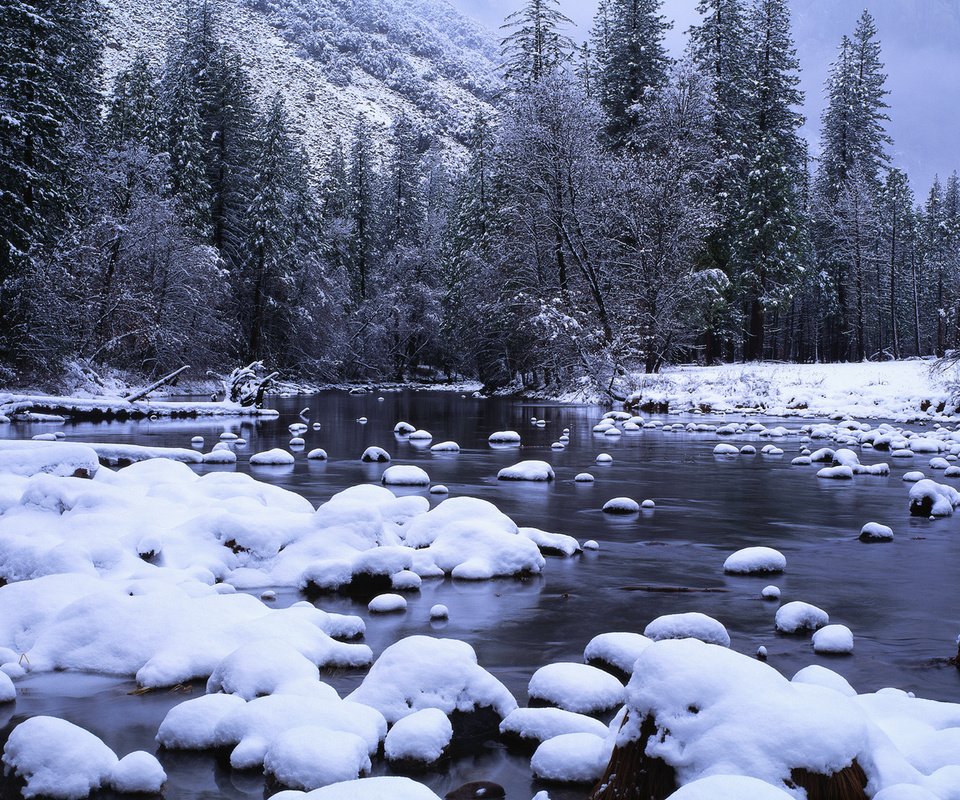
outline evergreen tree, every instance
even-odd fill
[[[352,305],[356,307],[365,301],[371,288],[371,279],[377,238],[376,201],[378,191],[371,130],[365,117],[360,116],[353,130],[348,177],[349,199],[348,219],[350,227],[350,240],[348,270],[350,276]]]
[[[798,75],[799,65],[791,37],[789,12],[784,0],[757,0],[751,15],[753,62],[750,78],[751,94],[746,130],[750,163],[743,206],[742,232],[738,249],[742,287],[748,307],[748,329],[743,355],[750,361],[764,358],[766,317],[768,311],[789,302],[803,268],[804,250],[804,225],[801,217],[799,192],[805,173],[805,152],[798,133],[803,120],[796,110],[802,103]]]
[[[598,66],[597,82],[600,101],[607,116],[607,131],[614,147],[630,143],[637,144],[642,137],[643,108],[648,97],[666,83],[670,62],[663,41],[665,32],[672,26],[660,12],[661,0],[606,0],[596,27],[603,30],[603,36],[595,42]]]
[[[111,146],[118,147],[124,144],[133,144],[145,147],[152,153],[160,152],[165,144],[160,116],[160,90],[159,83],[146,54],[141,52],[137,54],[129,67],[118,75],[115,81],[108,108],[107,119],[107,136]]]
[[[559,10],[558,0],[527,0],[525,6],[507,16],[501,29],[511,31],[501,42],[501,55],[504,60],[503,70],[507,79],[520,86],[528,86],[539,81],[551,73],[568,60],[574,48],[572,40],[560,31],[574,23]]]

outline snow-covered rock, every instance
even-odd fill
[[[360,461],[368,463],[386,463],[391,461],[391,455],[383,448],[375,446],[368,446],[363,452]]]
[[[831,624],[825,626],[814,632],[812,639],[814,651],[820,654],[848,654],[853,652],[854,644],[854,637],[849,628],[843,625]]]
[[[500,724],[500,736],[509,744],[524,747],[534,746],[542,742],[560,735],[572,733],[590,733],[603,738],[607,733],[607,726],[593,717],[554,707],[536,707],[534,708],[519,708],[509,713]]]
[[[521,437],[518,432],[510,430],[506,430],[502,431],[497,431],[491,434],[488,438],[488,442],[495,444],[515,444],[519,445],[521,441]]]
[[[305,725],[286,729],[269,742],[263,758],[264,772],[278,783],[284,786],[307,790],[355,779],[369,771],[371,765],[367,742],[357,734],[346,731],[332,731],[319,726]]]
[[[602,776],[609,757],[609,749],[606,744],[605,738],[591,733],[567,733],[547,740],[538,747],[531,760],[531,770],[535,777],[559,783],[594,783]]]
[[[555,476],[554,470],[549,463],[539,460],[526,460],[500,470],[497,476],[499,480],[522,481],[537,481],[541,482],[554,480]]]
[[[250,465],[291,465],[295,463],[295,457],[288,451],[279,448],[275,448],[268,451],[260,452],[250,456]]]
[[[529,527],[521,527],[518,534],[529,539],[535,543],[542,554],[569,557],[581,552],[581,548],[576,539],[568,535],[551,533]]]
[[[744,548],[730,555],[723,564],[724,572],[731,574],[777,574],[783,572],[786,567],[786,558],[778,551],[772,548],[759,546]]]
[[[633,499],[626,497],[616,497],[605,502],[602,508],[603,512],[610,514],[630,514],[640,512],[640,505]]]
[[[633,632],[610,632],[597,635],[588,643],[584,651],[584,659],[589,664],[611,672],[618,677],[628,678],[632,673],[634,664],[639,656],[653,641],[647,637]]]
[[[326,451],[322,448],[317,448],[310,450],[307,454],[307,459],[312,460],[317,460],[322,461],[327,460],[328,456]]]
[[[592,483],[596,480],[592,474],[586,472],[582,472],[577,474],[574,479],[575,482],[580,483]]]
[[[388,762],[405,766],[426,767],[438,762],[450,746],[453,735],[453,728],[447,716],[442,710],[435,708],[424,708],[398,720],[390,730],[385,740],[385,755]]]
[[[385,485],[410,486],[428,486],[430,483],[430,478],[426,471],[419,467],[412,465],[396,465],[387,468],[381,477],[381,481]]]
[[[859,536],[860,541],[867,542],[883,542],[892,541],[894,537],[893,531],[890,527],[874,522],[867,522],[861,529]]]
[[[368,610],[372,613],[389,613],[405,611],[407,607],[407,601],[402,595],[387,593],[375,597],[368,603]]]
[[[944,517],[952,515],[955,508],[960,505],[960,493],[950,485],[940,484],[928,479],[923,479],[914,484],[909,493],[911,515]]]
[[[791,634],[803,633],[816,630],[823,627],[829,623],[829,615],[821,609],[811,604],[800,601],[792,601],[780,607],[777,611],[775,621],[776,629],[782,633]]]
[[[528,690],[531,701],[554,706],[571,712],[590,714],[601,713],[620,705],[623,700],[623,684],[616,678],[603,670],[584,664],[559,662],[544,666],[537,670],[529,681]]]
[[[793,795],[768,783],[752,777],[740,775],[712,775],[694,781],[683,786],[669,796],[666,800],[794,800]]]
[[[728,647],[730,643],[729,635],[722,623],[707,615],[697,612],[688,612],[660,616],[647,625],[644,631],[644,636],[654,641],[673,639],[693,638],[708,643]]]
[[[440,453],[457,453],[460,451],[460,447],[458,443],[454,441],[445,441],[433,445],[430,447],[431,452]]]

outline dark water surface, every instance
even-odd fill
[[[771,664],[788,677],[807,664],[819,663],[844,675],[860,693],[892,685],[932,699],[960,702],[960,671],[936,661],[955,654],[960,614],[955,582],[960,566],[959,517],[933,521],[909,517],[904,471],[927,468],[928,455],[905,460],[866,450],[862,462],[889,461],[890,477],[859,476],[852,481],[817,480],[814,467],[791,467],[790,461],[800,447],[797,436],[774,441],[787,452],[781,457],[714,458],[717,435],[641,431],[614,438],[591,433],[603,408],[469,398],[456,393],[402,392],[351,396],[341,392],[270,400],[282,412],[278,420],[242,421],[236,419],[118,423],[66,423],[67,441],[98,441],[188,447],[191,436],[203,435],[208,450],[225,429],[247,438],[236,467],[197,467],[198,471],[235,468],[307,496],[316,506],[345,487],[377,480],[386,465],[363,465],[358,458],[368,444],[386,447],[396,464],[417,463],[455,496],[470,495],[489,500],[520,524],[599,541],[601,550],[570,559],[548,558],[543,575],[528,581],[501,580],[481,583],[426,580],[403,615],[369,615],[364,605],[337,598],[317,602],[325,610],[359,614],[367,620],[366,640],[376,655],[399,637],[421,633],[465,639],[476,649],[481,664],[495,674],[525,705],[527,680],[538,667],[557,660],[581,661],[583,648],[595,634],[615,630],[640,632],[658,614],[698,610],[720,619],[728,629],[734,650],[750,654],[764,644]],[[129,695],[134,683],[101,676],[33,675],[19,681],[16,707],[0,709],[6,727],[36,713],[62,716],[95,732],[122,755],[134,749],[155,750],[155,731],[169,707],[204,690]],[[231,770],[207,754],[159,754],[168,774],[167,799],[264,798],[263,777]],[[761,588],[771,582],[781,587],[784,602],[798,599],[816,604],[854,631],[856,651],[851,656],[827,657],[814,655],[809,638],[783,637],[772,630],[776,605],[758,599]],[[530,778],[528,760],[495,747],[420,778],[440,795],[468,780],[489,779],[506,785],[510,800],[527,800],[542,787]],[[305,433],[306,449],[324,447],[329,462],[307,461],[301,452],[294,467],[249,467],[249,454],[289,444],[288,428],[305,406],[322,429]],[[722,562],[735,549],[760,544],[776,547],[787,557],[787,573],[773,578],[724,576]],[[523,459],[544,459],[553,465],[558,479],[550,484],[497,482],[497,470]],[[452,438],[462,446],[460,454],[432,454],[428,446],[395,437],[391,429],[399,419],[433,432],[432,444]],[[656,509],[620,519],[599,512],[604,501],[617,496],[656,500]],[[865,545],[856,540],[861,526],[871,520],[892,526],[897,538],[891,544]],[[521,432],[524,447],[495,449],[486,444],[490,433],[504,428]],[[324,675],[343,695],[360,682],[362,673]],[[449,623],[430,623],[428,611],[438,601],[450,607]],[[589,789],[549,789],[553,800],[585,799]],[[730,422],[739,416],[669,416],[666,421]],[[49,425],[17,425],[13,435],[24,436],[56,429]],[[566,426],[572,431],[566,451],[550,450]],[[594,484],[574,484],[575,473],[592,471]],[[278,606],[301,599],[289,590],[279,594]],[[725,440],[737,444],[767,442],[749,435]],[[593,463],[600,451],[614,456],[611,466]],[[650,588],[682,588],[717,592],[657,592]],[[531,416],[548,420],[543,429],[531,425]]]

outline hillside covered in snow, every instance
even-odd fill
[[[442,0],[209,0],[218,22],[218,33],[238,52],[257,92],[265,100],[279,91],[283,95],[294,131],[300,136],[316,164],[337,140],[346,138],[360,113],[376,127],[386,129],[401,111],[445,144],[462,141],[477,109],[487,109],[496,89],[497,44],[495,36]],[[184,30],[190,5],[176,0],[107,0],[109,31],[105,56],[107,85],[143,51],[159,64],[171,39]]]

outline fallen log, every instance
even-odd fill
[[[166,375],[148,386],[136,392],[127,395],[124,399],[130,402],[134,402],[143,399],[148,396],[151,392],[164,385],[171,382],[186,370],[190,369],[190,365],[185,365]]]

